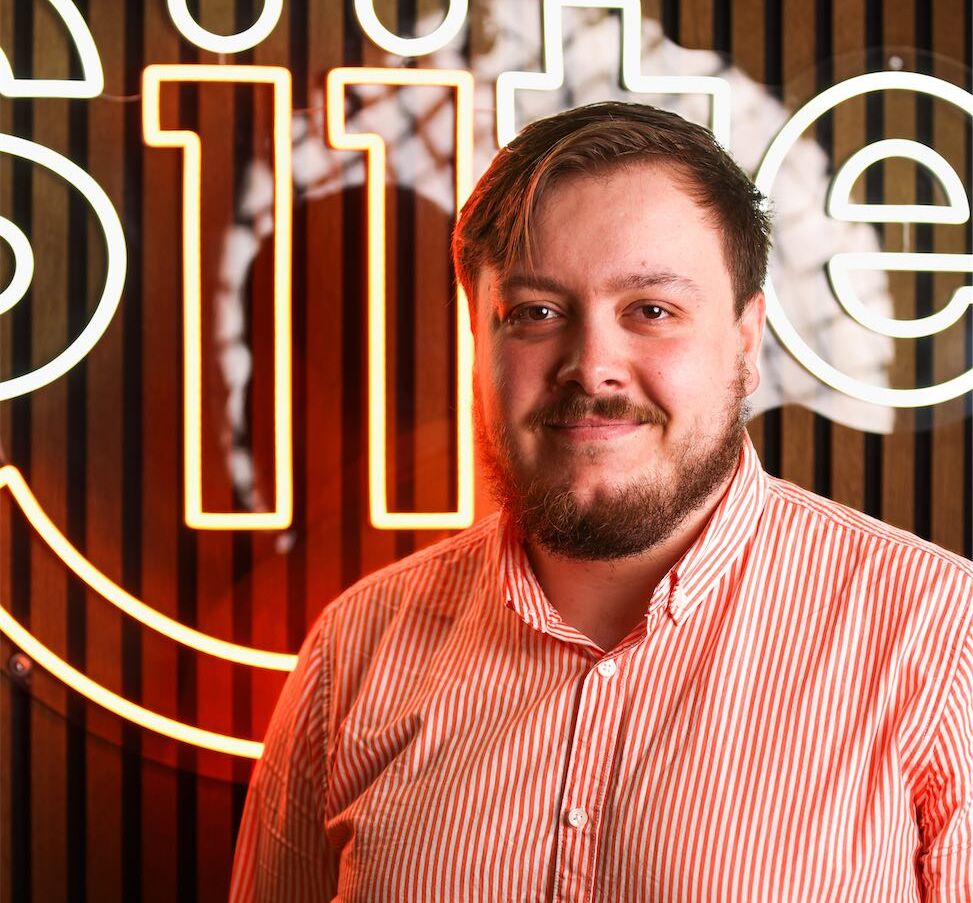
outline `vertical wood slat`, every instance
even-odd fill
[[[182,516],[181,451],[181,295],[180,196],[178,190],[182,162],[177,151],[142,150],[142,184],[134,187],[141,199],[141,222],[134,224],[142,238],[135,261],[142,272],[142,334],[136,338],[142,349],[143,403],[141,413],[141,482],[143,501],[141,590],[143,597],[171,617],[178,617],[179,575],[179,524]],[[177,743],[141,732],[142,763],[140,784],[141,818],[140,874],[133,876],[143,900],[176,899],[179,894],[179,860]],[[176,695],[177,649],[149,631],[139,630],[141,649],[141,700],[148,709],[172,713],[179,711]],[[142,29],[145,62],[153,60],[180,61],[185,46],[167,20],[163,7],[154,3],[145,8]],[[161,107],[164,123],[173,122],[179,108],[178,88],[162,92]]]
[[[141,597],[143,592],[144,554],[142,523],[145,507],[143,455],[145,447],[142,411],[142,396],[145,386],[143,371],[144,281],[141,265],[134,267],[127,280],[122,325],[122,368],[124,376],[121,425],[123,449],[121,475],[123,493],[121,509],[122,584]],[[120,819],[126,827],[121,842],[120,882],[123,897],[137,899],[142,896],[145,799],[143,788],[143,732],[128,724],[122,724]],[[124,153],[125,193],[122,199],[126,225],[136,237],[140,236],[143,219],[143,188],[144,170],[141,140],[140,110],[137,103],[128,103],[124,113]],[[139,82],[147,38],[146,14],[140,6],[126,6],[123,51],[123,96],[138,98]],[[129,619],[122,619],[121,687],[125,697],[141,703],[143,683],[142,631]],[[129,241],[129,252],[135,260],[140,256],[142,243]]]
[[[832,424],[831,459],[832,464],[831,497],[847,505],[861,509],[864,505],[865,438],[862,433],[839,424]],[[861,70],[864,60],[865,32],[865,16],[864,3],[833,4],[831,26],[835,64],[831,73],[832,80],[842,79]],[[834,164],[838,165],[865,143],[865,106],[863,100],[858,99],[843,105],[835,111],[832,150]]]
[[[31,786],[32,824],[46,828],[32,831],[32,892],[38,899],[60,899],[66,894],[68,775],[67,756],[68,724],[61,714],[65,711],[67,692],[59,680],[37,670],[32,685],[31,748],[44,751],[44,756],[32,756],[30,780]],[[32,395],[31,448],[35,466],[49,477],[39,497],[56,522],[66,524],[67,498],[65,461],[67,384],[60,379]],[[66,344],[69,302],[74,301],[64,265],[36,268],[32,285],[32,365],[37,366]],[[53,556],[37,542],[32,544],[30,621],[32,630],[62,656],[67,654],[66,577]],[[35,167],[32,174],[33,231],[32,245],[37,260],[66,260],[70,241],[67,192],[63,180]],[[67,75],[66,47],[58,35],[52,16],[34,13],[33,56],[59,74]],[[46,115],[35,117],[34,140],[64,154],[69,154],[67,102],[54,100],[47,105]],[[49,756],[65,766],[53,770],[44,759]],[[50,868],[48,863],[58,863],[60,868]]]
[[[111,326],[88,361],[86,487],[86,552],[118,580],[123,576],[122,550],[117,540],[122,524],[120,476],[123,465],[122,423],[117,416],[122,404],[124,332],[119,321]],[[86,748],[86,817],[84,825],[87,899],[108,900],[122,898],[122,837],[126,827],[123,819],[120,745],[123,736],[117,719],[97,707],[86,706],[88,737]],[[114,158],[118,148],[124,148],[125,104],[106,100],[90,105],[88,170],[113,198],[122,198],[125,190],[123,171]],[[122,687],[122,616],[90,591],[85,594],[87,672],[105,686]],[[108,0],[91,0],[88,10],[93,36],[101,49],[107,94],[124,95],[124,21]],[[88,227],[88,298],[99,296],[105,253],[96,228]]]
[[[966,544],[964,509],[970,506],[968,479],[963,479],[968,470],[966,441],[970,427],[965,415],[969,398],[959,398],[933,409],[934,436],[930,480],[930,496],[932,500],[931,540],[948,548],[963,550]],[[930,7],[930,20],[934,75],[970,88],[967,69],[957,61],[963,61],[970,33],[963,7],[944,10]],[[969,118],[943,105],[937,105],[934,113],[933,142],[961,175],[970,172],[968,153]],[[966,359],[966,341],[969,329],[965,318],[960,323],[934,338],[934,376],[937,381],[950,378],[971,365]],[[968,228],[964,226],[933,226],[935,251],[951,253],[968,252]],[[963,279],[933,279],[933,308],[941,307]]]
[[[14,649],[5,637],[0,637],[0,823],[5,827],[0,833],[0,899],[12,899],[15,887],[14,868],[14,834],[18,829],[12,795],[8,790],[14,775],[15,754],[12,733],[15,724],[14,709],[17,692],[11,685],[9,662]],[[8,500],[4,499],[0,504],[0,560],[4,564],[10,561],[13,545],[11,530],[12,511]],[[14,26],[13,3],[0,4],[0,41],[13,65],[16,60],[13,44]],[[13,161],[0,156],[0,212],[10,215],[13,189]],[[4,461],[8,460],[9,450],[6,440],[11,434],[11,405],[0,405],[0,452]],[[11,332],[8,318],[0,318],[0,362],[11,360]],[[0,570],[0,601],[5,605],[11,605],[13,592],[10,567],[2,566]],[[0,103],[0,131],[10,133],[14,127],[10,104]],[[0,279],[9,279],[11,268],[5,257]],[[7,375],[4,368],[0,368],[0,377]]]
[[[883,439],[883,472],[891,477],[884,482],[881,516],[893,524],[909,529],[914,522],[915,474],[913,466],[915,444],[913,431],[916,416],[910,411],[900,411],[897,420],[895,433]],[[885,45],[893,47],[911,46],[913,35],[914,7],[910,1],[894,8],[884,3],[882,11],[882,28]],[[911,137],[908,124],[914,121],[914,98],[896,93],[881,97],[886,134],[895,133],[903,137]],[[898,342],[896,346],[894,359],[890,371],[890,379],[894,385],[910,385],[915,373],[915,344]],[[896,317],[914,317],[914,296],[906,274],[889,274]],[[903,181],[885,177],[885,201],[892,203],[912,202],[912,196]],[[890,234],[896,226],[885,227],[885,241],[894,241],[897,236]],[[888,65],[884,53],[879,65]]]
[[[799,0],[783,0],[782,58],[783,64],[783,94],[786,102],[796,94],[800,99],[798,105],[814,91],[815,49],[814,41],[809,39],[815,32],[815,4],[804,3]],[[814,455],[813,432],[814,415],[807,409],[788,406],[781,411],[781,426],[783,433],[780,476],[806,487],[812,487],[814,480]]]
[[[224,249],[228,225],[233,222],[239,183],[239,145],[252,154],[254,146],[240,130],[241,107],[247,111],[257,93],[265,104],[270,88],[211,86],[193,87],[199,110],[197,126],[202,148],[203,183],[206,187],[203,208],[203,260],[218,260]],[[228,862],[232,813],[225,784],[231,777],[233,764],[221,758],[212,763],[220,780],[203,780],[186,774],[179,776],[188,811],[180,814],[180,862],[189,861],[189,868],[180,868],[179,886],[205,899],[206,888],[229,883]],[[212,349],[203,363],[203,500],[210,510],[230,511],[235,508],[232,488],[225,463],[226,450],[219,437],[226,396],[218,354],[221,347],[216,335],[220,275],[216,268],[208,268],[203,287],[203,349]],[[196,624],[200,630],[219,636],[233,635],[232,596],[228,591],[233,579],[233,546],[226,536],[202,530],[193,537],[200,563],[196,579]],[[180,650],[180,655],[192,663],[191,706],[179,715],[225,733],[233,733],[232,665],[206,656],[196,656],[189,650]],[[267,385],[271,364],[251,340],[252,376],[254,388]],[[265,391],[252,406],[252,415],[263,411],[267,401]],[[186,819],[196,825],[194,841],[186,837],[182,824]],[[184,756],[180,763],[188,771],[198,766]],[[257,436],[266,419],[254,417]],[[240,135],[235,141],[220,140],[225,135]],[[262,335],[264,331],[251,330],[251,336]],[[254,443],[255,459],[262,461]]]
[[[864,506],[865,437],[861,432],[839,424],[833,424],[832,431],[831,460],[832,464],[831,497],[842,503],[861,510]],[[849,60],[847,65],[860,67],[864,60],[864,34],[865,18],[864,3],[833,4],[833,25],[834,57],[839,61]],[[843,105],[835,111],[832,152],[835,165],[839,165],[865,143],[865,102],[860,98]],[[846,77],[845,63],[839,62],[833,74],[834,79]]]

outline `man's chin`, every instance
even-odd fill
[[[571,507],[582,515],[611,509],[613,499],[625,496],[628,486],[607,480],[592,480],[589,474],[586,478],[577,481],[563,480],[558,485],[549,487],[551,494],[562,497]]]

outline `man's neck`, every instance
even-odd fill
[[[699,508],[690,513],[670,536],[639,555],[611,561],[601,560],[589,561],[570,559],[554,555],[538,543],[528,539],[525,545],[529,561],[546,596],[565,624],[574,627],[604,650],[609,651],[628,635],[645,614],[652,593],[657,584],[698,538],[724,494],[732,478],[728,478]]]

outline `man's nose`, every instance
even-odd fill
[[[630,375],[625,349],[624,339],[613,320],[609,322],[588,319],[574,323],[565,338],[564,352],[556,376],[556,385],[560,387],[572,382],[579,386],[585,393],[592,396],[609,391],[616,391],[628,383]]]

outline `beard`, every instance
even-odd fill
[[[720,415],[719,431],[708,437],[696,429],[673,449],[669,468],[661,468],[626,484],[600,487],[584,502],[570,486],[570,478],[551,467],[549,472],[524,464],[503,424],[487,425],[478,388],[474,383],[474,425],[492,495],[522,537],[533,539],[554,555],[568,559],[611,561],[638,555],[666,540],[693,511],[697,510],[728,477],[738,464],[749,413],[746,397],[747,365],[741,354],[726,408]],[[546,429],[546,425],[576,421],[586,416],[628,420],[665,427],[668,417],[653,405],[638,406],[622,395],[592,397],[578,391],[536,410],[526,420],[529,430]]]

